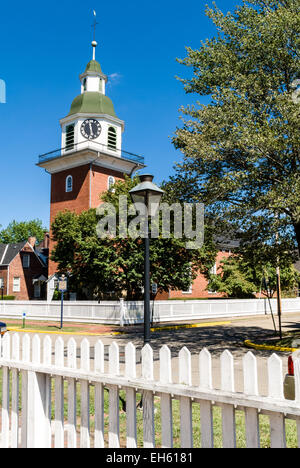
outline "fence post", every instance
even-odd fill
[[[28,371],[27,383],[28,381],[28,409],[27,418],[28,422],[27,431],[27,448],[50,448],[50,439],[49,441],[50,425],[48,403],[49,397],[47,375],[33,371]],[[33,339],[32,348],[32,361],[33,365],[40,364],[40,339],[37,334]]]

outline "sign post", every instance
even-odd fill
[[[23,328],[24,329],[25,328],[26,316],[26,312],[23,312],[22,329]]]
[[[64,294],[67,290],[67,279],[65,275],[63,275],[59,278],[58,285],[58,289],[61,293],[61,322],[60,327],[62,330],[63,326],[63,308]]]

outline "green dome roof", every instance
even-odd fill
[[[91,72],[96,72],[102,74],[102,72],[100,64],[95,60],[91,60],[87,65],[85,72],[85,73],[90,71]]]
[[[84,93],[76,97],[71,105],[71,109],[68,116],[79,113],[94,114],[106,114],[115,117],[117,117],[115,113],[114,107],[112,102],[110,98],[99,92],[84,92]]]

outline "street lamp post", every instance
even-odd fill
[[[150,321],[151,317],[150,308],[150,252],[149,225],[149,215],[154,216],[159,206],[164,191],[152,182],[154,177],[149,174],[140,175],[140,183],[129,192],[134,205],[141,204],[145,205],[145,214],[147,222],[146,226],[147,226],[144,239],[144,345],[150,342]]]
[[[64,274],[59,278],[58,285],[58,289],[61,293],[61,316],[60,327],[62,330],[63,326],[63,314],[64,298],[64,294],[67,290],[67,279],[65,275]]]

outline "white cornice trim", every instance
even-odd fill
[[[87,117],[100,118],[108,120],[109,122],[113,122],[121,125],[122,127],[122,131],[124,131],[125,127],[125,121],[121,120],[116,117],[111,116],[107,114],[100,114],[92,113],[94,114],[88,113],[76,113],[78,114],[73,114],[69,116],[67,116],[63,118],[59,121],[61,126],[65,124],[78,119],[82,117],[84,118]]]
[[[37,166],[44,168],[51,174],[57,173],[63,171],[76,167],[86,165],[92,163],[98,166],[111,169],[123,173],[130,174],[136,170],[143,168],[145,165],[137,162],[128,160],[120,157],[111,155],[93,150],[83,150],[68,154],[62,155],[44,162],[38,163]]]
[[[5,257],[8,247],[8,245],[6,245],[6,247],[4,251],[3,255],[0,262],[0,265],[2,265],[2,263]]]
[[[87,76],[91,76],[100,77],[104,79],[106,83],[108,82],[108,78],[107,75],[93,71],[87,71],[89,72],[85,72],[78,76],[81,82],[83,78]]]

